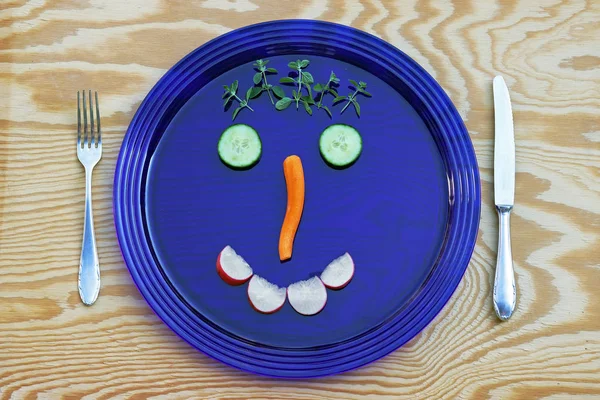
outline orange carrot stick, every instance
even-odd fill
[[[279,244],[279,250],[280,260],[284,261],[291,258],[293,245],[294,240],[303,210],[305,193],[305,186],[303,169],[301,161],[299,157],[295,155],[290,155],[284,161],[283,166],[287,189],[287,205],[285,217],[281,229]]]

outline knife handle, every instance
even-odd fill
[[[499,237],[494,287],[493,296],[494,307],[497,317],[504,321],[510,318],[514,310],[516,303],[516,289],[512,256],[510,232],[510,214],[513,207],[505,205],[496,206],[499,217]]]

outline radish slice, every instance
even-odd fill
[[[320,277],[325,286],[331,289],[341,289],[347,285],[353,277],[355,269],[354,263],[351,257],[347,252],[345,254],[337,258],[328,265],[322,273]]]
[[[246,261],[233,250],[230,246],[226,246],[218,256],[216,265],[219,276],[227,283],[231,285],[241,285],[253,276],[253,270]]]
[[[248,296],[250,303],[254,309],[262,313],[269,314],[273,313],[281,309],[285,302],[286,298],[286,288],[280,288],[276,285],[269,282],[265,279],[255,274],[250,281],[248,287]]]
[[[314,315],[320,312],[325,306],[327,299],[327,292],[323,282],[316,276],[307,280],[297,282],[290,285],[287,290],[288,299],[292,307],[299,313],[303,315]]]

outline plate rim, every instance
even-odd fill
[[[362,30],[337,23],[298,19],[287,19],[263,22],[236,29],[212,39],[189,53],[175,64],[163,75],[146,96],[136,111],[123,140],[115,169],[113,207],[116,232],[122,255],[133,280],[146,301],[169,328],[197,349],[221,362],[246,371],[275,377],[298,378],[318,377],[343,372],[375,361],[403,345],[431,323],[447,303],[459,284],[469,264],[477,238],[481,209],[481,194],[477,158],[467,130],[456,108],[441,87],[426,70],[398,48]],[[368,45],[371,52],[393,61],[399,62],[414,75],[411,81],[410,74],[404,77],[406,85],[422,85],[409,88],[417,94],[427,95],[433,109],[436,103],[441,106],[442,113],[431,115],[437,125],[457,134],[452,140],[459,151],[447,155],[465,170],[450,180],[459,186],[449,188],[449,196],[455,201],[466,196],[466,201],[456,202],[449,211],[447,230],[450,230],[451,212],[463,217],[463,226],[468,220],[468,233],[457,245],[462,245],[462,250],[454,250],[459,266],[443,272],[452,273],[449,285],[441,275],[435,282],[424,282],[427,291],[443,289],[438,295],[421,304],[420,310],[428,308],[426,312],[417,311],[411,320],[413,328],[400,337],[397,329],[393,329],[400,321],[397,314],[384,330],[374,335],[340,355],[326,349],[315,356],[314,350],[300,351],[257,349],[255,344],[220,336],[217,327],[211,325],[210,321],[197,321],[177,303],[177,293],[168,293],[169,284],[160,283],[161,272],[151,254],[148,234],[140,224],[145,220],[140,203],[143,188],[145,156],[148,152],[150,138],[142,136],[149,131],[154,132],[169,104],[159,98],[173,86],[186,87],[185,73],[193,69],[197,74],[203,64],[200,59],[209,52],[225,48],[235,42],[239,48],[240,36],[250,38],[256,34],[264,41],[267,34],[273,35],[291,26],[313,36],[320,32],[345,36],[349,45]],[[445,243],[436,264],[448,251]],[[156,274],[144,276],[141,272],[149,268]],[[136,148],[137,159],[131,158],[130,148]],[[379,346],[370,345],[376,338]],[[134,184],[126,179],[130,176]],[[421,289],[415,297],[421,296]],[[144,236],[146,247],[142,244]]]

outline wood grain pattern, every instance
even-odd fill
[[[205,0],[201,1],[117,0],[2,0],[0,10],[0,399],[114,398],[197,399],[354,399],[377,398],[441,399],[600,399],[600,123],[600,2],[559,0],[522,1],[430,0],[308,0],[301,2],[274,0]],[[309,381],[277,381],[236,372],[194,351],[158,320],[137,291],[122,260],[113,228],[111,190],[116,158],[125,129],[144,96],[166,69],[194,48],[224,32],[253,22],[296,17],[335,21],[358,27],[393,43],[423,65],[451,96],[471,132],[480,166],[484,198],[479,239],[469,270],[450,302],[431,325],[405,347],[366,368],[331,378]],[[491,78],[502,73],[509,86],[513,102],[517,149],[517,177],[516,206],[512,227],[519,298],[515,316],[507,323],[500,323],[493,314],[491,295],[497,236],[497,220],[493,205],[493,112]],[[74,154],[75,91],[90,87],[100,91],[105,143],[103,160],[95,170],[94,190],[96,231],[101,261],[103,284],[98,302],[90,309],[80,304],[76,284],[83,216],[84,173]]]

